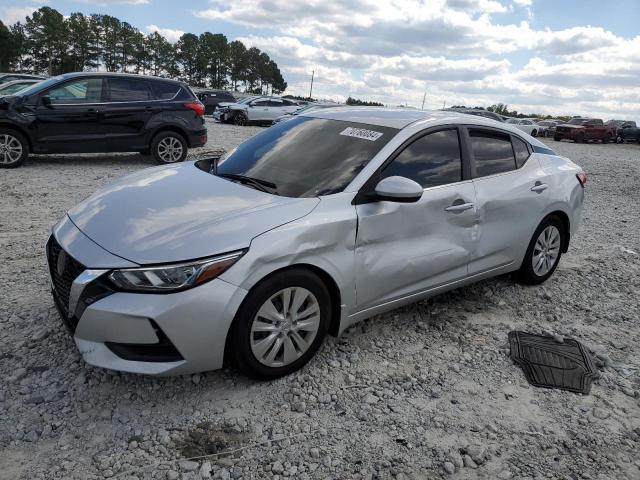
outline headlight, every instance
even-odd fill
[[[151,292],[169,292],[187,289],[199,285],[215,278],[232,266],[246,251],[237,251],[215,257],[177,264],[152,267],[146,267],[114,270],[108,277],[114,285],[123,290],[128,291]]]

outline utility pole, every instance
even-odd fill
[[[423,96],[422,105],[421,109],[424,110],[424,106],[426,97],[426,90]]]
[[[446,100],[443,100],[443,111],[445,108],[446,104]]]
[[[313,84],[314,80],[314,76],[315,70],[313,70],[312,73],[311,83],[310,90],[309,98],[312,99]]]

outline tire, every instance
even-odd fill
[[[522,283],[530,285],[535,285],[543,283],[555,272],[561,257],[566,235],[565,227],[560,219],[555,216],[549,216],[542,221],[534,233],[526,252],[522,265],[516,274],[516,278]]]
[[[181,162],[186,158],[188,151],[188,146],[182,135],[172,131],[165,131],[157,134],[153,139],[151,143],[151,153],[155,160],[159,164],[169,164]]]
[[[531,134],[533,137],[537,137],[537,132],[538,134],[537,130],[534,129]]]
[[[239,369],[249,377],[261,380],[271,380],[289,374],[303,367],[315,354],[321,345],[328,330],[332,309],[331,298],[327,288],[320,278],[308,270],[296,268],[277,273],[260,283],[248,294],[237,313],[230,331],[229,352]],[[296,316],[282,316],[286,290],[290,292],[289,306],[294,308],[297,313],[318,311],[318,315],[311,313],[296,322]],[[294,302],[301,302],[300,306],[295,308]],[[291,354],[290,358],[286,359],[285,352]],[[264,313],[273,315],[270,320]],[[304,322],[306,329],[300,327]]]
[[[575,139],[575,143],[584,143],[584,134],[578,134]]]
[[[241,112],[239,112],[234,115],[233,120],[233,124],[237,126],[245,126],[248,124],[248,120],[247,115]]]
[[[612,139],[612,135],[611,134],[607,134],[605,138],[602,141],[602,143],[607,144],[611,143]]]
[[[28,156],[29,154],[29,146],[25,137],[17,131],[10,129],[0,128],[0,168],[16,168],[22,165]]]
[[[561,141],[561,138],[559,136],[555,135],[554,135],[553,139],[555,140],[553,141]]]

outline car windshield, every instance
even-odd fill
[[[518,119],[508,119],[506,122],[506,123],[511,124],[517,124],[521,121]]]
[[[56,77],[52,77],[35,84],[31,85],[20,91],[20,95],[30,95],[41,91],[51,86],[56,84],[64,78],[61,75]]]
[[[398,130],[393,128],[333,120],[298,116],[287,122],[279,123],[246,141],[219,159],[216,174],[249,177],[257,181],[274,185],[274,193],[288,197],[312,197],[337,193],[343,190],[372,158],[395,136]]]
[[[237,103],[242,104],[246,104],[259,97],[251,96],[253,97],[246,97],[238,101]]]
[[[587,122],[587,119],[575,118],[569,121],[568,124],[575,125],[581,125]]]
[[[15,83],[7,84],[0,86],[0,95],[7,95],[11,94],[16,93],[26,88],[32,84],[30,83],[25,83],[19,82]]]

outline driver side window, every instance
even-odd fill
[[[102,98],[102,84],[103,80],[99,78],[88,78],[70,82],[54,87],[44,94],[50,98],[52,104],[81,104],[100,103]]]
[[[458,182],[462,180],[462,160],[457,129],[448,129],[428,134],[417,139],[403,150],[382,172],[381,179],[393,176],[402,176],[414,180],[424,188],[439,186]]]

